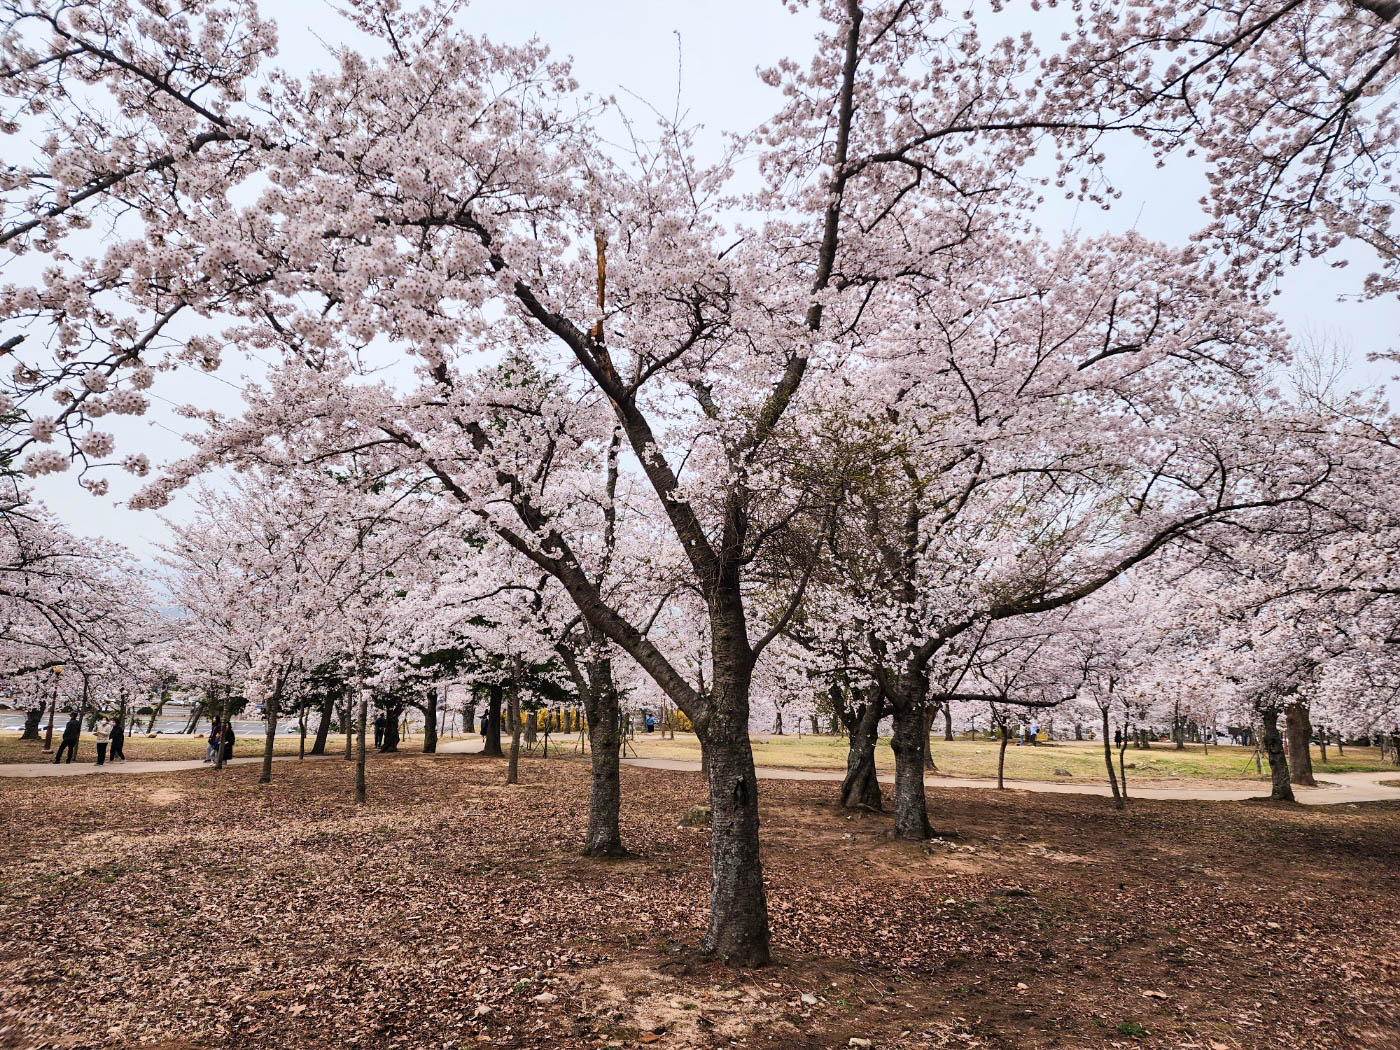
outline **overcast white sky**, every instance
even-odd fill
[[[680,108],[707,130],[701,144],[716,147],[724,130],[745,130],[761,122],[775,107],[778,94],[760,83],[754,72],[786,55],[803,60],[810,53],[812,14],[790,14],[775,0],[475,0],[460,18],[468,30],[511,42],[538,37],[556,53],[572,55],[580,84],[597,93],[614,94],[641,118],[643,103],[626,98],[630,92],[669,114],[677,102],[677,34],[681,45]],[[1371,260],[1359,250],[1346,270],[1311,262],[1288,277],[1274,306],[1295,336],[1332,340],[1350,353],[1354,381],[1382,383],[1390,373],[1364,363],[1366,353],[1396,345],[1400,302],[1338,302],[1358,288]],[[1202,174],[1177,164],[1161,171],[1140,151],[1120,153],[1112,174],[1124,196],[1111,213],[1061,203],[1048,207],[1041,221],[1047,231],[1077,227],[1085,233],[1131,228],[1161,240],[1178,241],[1201,224]],[[95,499],[79,489],[75,473],[40,478],[35,490],[79,532],[118,540],[146,559],[167,534],[158,516],[121,507],[133,486],[114,474],[112,496]],[[322,41],[347,40],[349,32],[331,6],[321,0],[262,0],[263,9],[279,22],[281,42],[280,64],[300,73],[328,62]],[[218,376],[163,377],[154,392],[171,403],[190,402],[236,410],[240,378],[260,370],[256,364],[229,361]],[[144,450],[156,464],[181,454],[178,435],[188,427],[159,402],[149,416],[113,427],[124,451]],[[165,512],[177,519],[189,513],[188,500],[180,500]]]

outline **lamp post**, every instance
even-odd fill
[[[63,671],[63,665],[56,665],[52,669],[54,675],[51,702],[44,745],[41,753],[52,753],[52,739],[57,700],[59,679]]]

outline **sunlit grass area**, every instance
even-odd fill
[[[1149,750],[1127,748],[1124,758],[1136,778],[1160,780],[1267,780],[1267,762],[1261,773],[1257,770],[1252,747],[1189,745],[1177,751],[1171,743],[1154,743]],[[1058,741],[1033,747],[1009,745],[1006,752],[1006,777],[1027,780],[1054,779],[1056,769],[1067,770],[1075,779],[1107,780],[1101,741]],[[847,739],[828,736],[759,734],[752,738],[755,760],[758,765],[815,770],[841,770],[846,767]],[[999,743],[983,739],[961,739],[950,742],[935,737],[932,754],[939,771],[950,776],[995,777]],[[1381,762],[1378,748],[1346,747],[1340,755],[1335,746],[1328,746],[1325,764],[1317,747],[1312,750],[1314,773],[1335,773],[1394,768]],[[693,734],[678,734],[674,740],[655,734],[638,734],[631,743],[639,756],[699,760],[699,744]],[[875,753],[880,770],[893,771],[895,761],[887,739],[882,739]]]

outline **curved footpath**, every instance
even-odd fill
[[[1400,769],[1324,775],[1318,788],[1294,787],[1298,802],[1311,805],[1323,805],[1400,800],[1400,787],[1383,786],[1380,781],[1400,781]],[[119,775],[172,772],[205,768],[202,760],[150,760],[96,766],[93,762],[0,764],[0,777],[22,778],[93,775]],[[1191,787],[1139,788],[1129,781],[1129,796],[1137,798],[1212,801],[1237,801],[1260,797],[1264,786],[1255,782],[1240,788]],[[1009,790],[1108,796],[1112,793],[1106,783],[1052,781],[1006,781]],[[827,781],[841,782],[845,774],[834,770],[806,770],[776,767],[756,767],[759,779]],[[623,758],[626,765],[659,770],[699,772],[700,762],[691,760],[654,758]],[[995,789],[994,779],[926,776],[926,785],[931,788],[954,788]],[[439,754],[474,753],[483,749],[480,738],[443,742]],[[233,758],[229,764],[250,764],[262,762],[261,757]],[[297,761],[296,756],[277,756],[274,761]],[[893,783],[893,776],[881,775],[881,782]],[[340,758],[339,754],[309,758]]]

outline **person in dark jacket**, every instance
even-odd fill
[[[233,753],[235,740],[235,736],[231,722],[225,721],[220,734],[220,743],[222,751],[222,760],[226,763],[233,757]]]
[[[221,724],[219,719],[212,719],[208,738],[205,763],[213,763],[220,752],[220,728]]]
[[[379,749],[383,746],[387,724],[384,714],[380,713],[376,717],[373,724],[374,732],[374,746]]]
[[[109,760],[113,762],[120,760],[125,761],[124,754],[124,720],[120,716],[114,722],[110,739]]]
[[[68,764],[74,760],[81,733],[81,724],[77,714],[73,712],[63,730],[60,746],[53,763],[58,764],[63,757],[66,750]]]

